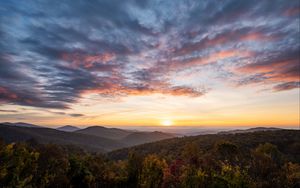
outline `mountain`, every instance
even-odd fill
[[[173,134],[165,133],[157,131],[153,131],[155,132],[135,132],[131,134],[130,134],[121,140],[122,143],[126,143],[128,145],[132,146],[146,143],[153,142],[157,141],[171,138],[175,137]]]
[[[0,126],[0,136],[7,142],[25,141],[28,140],[33,139],[40,143],[53,143],[63,145],[74,145],[79,147],[90,151],[105,152],[126,147],[130,147],[136,145],[170,138],[175,137],[171,134],[160,132],[135,132],[127,130],[113,128],[109,128],[97,126],[90,127],[71,132],[72,130],[77,129],[77,127],[71,126],[66,126],[56,129],[36,127],[25,127],[17,126],[18,124],[6,123],[2,123]],[[19,124],[21,125],[26,125],[24,124]]]
[[[84,134],[97,136],[110,139],[115,139],[117,140],[125,138],[127,136],[133,132],[134,131],[120,129],[116,128],[108,128],[101,126],[92,126],[84,129],[77,130],[76,133],[80,133]]]
[[[259,131],[243,133],[231,134],[214,134],[182,137],[169,139],[156,142],[136,146],[129,148],[124,148],[110,152],[108,153],[108,157],[112,159],[118,160],[127,159],[129,152],[134,152],[144,156],[154,154],[160,156],[168,156],[172,158],[175,158],[182,155],[182,153],[188,145],[192,144],[196,145],[198,149],[204,152],[209,150],[213,150],[216,144],[224,141],[233,143],[242,150],[250,150],[256,147],[260,144],[269,143],[276,145],[281,152],[285,154],[289,154],[295,156],[296,159],[300,159],[300,130],[291,130],[279,129],[281,130],[269,131],[265,130],[263,131]]]
[[[238,128],[238,130],[222,131],[217,134],[231,134],[244,133],[248,133],[260,131],[272,131],[283,130],[279,128],[269,127],[256,127],[254,128],[247,129],[243,130],[239,130]]]
[[[2,124],[0,127],[0,137],[4,139],[4,141],[9,142],[24,141],[32,139],[36,140],[39,143],[53,143],[63,145],[74,145],[86,150],[90,151],[105,152],[120,148],[128,146],[124,144],[115,140],[100,137],[96,136],[77,133],[60,131],[55,129],[45,128],[20,127],[18,126],[7,126]]]
[[[67,126],[64,126],[56,128],[58,130],[68,132],[74,132],[82,129],[79,128],[74,126],[69,125],[65,125]]]
[[[8,122],[2,122],[4,123],[0,123],[0,125],[12,126],[23,127],[37,128],[41,128],[43,127],[32,124],[21,122],[12,123]]]
[[[76,133],[98,136],[105,138],[117,140],[129,147],[132,146],[146,143],[153,142],[160,140],[167,139],[175,137],[175,136],[176,135],[167,133],[155,131],[153,132],[141,132],[129,130],[120,129],[116,128],[108,128],[100,126],[94,126],[76,131]]]

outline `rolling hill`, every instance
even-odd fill
[[[155,132],[135,132],[130,134],[121,140],[122,143],[126,143],[126,144],[131,146],[138,145],[146,143],[154,142],[157,141],[172,138],[174,138],[174,136],[173,134],[165,133],[157,131],[153,131]]]
[[[205,151],[212,150],[216,143],[224,141],[228,141],[233,143],[243,150],[248,150],[256,147],[260,144],[265,143],[270,143],[276,145],[281,152],[292,155],[300,162],[300,130],[277,130],[275,131],[260,131],[243,133],[231,134],[216,134],[193,136],[174,138],[160,141],[152,143],[144,144],[128,148],[121,149],[108,153],[108,156],[113,159],[126,159],[129,153],[133,151],[142,155],[148,155],[155,154],[161,156],[170,156],[171,158],[175,158],[181,155],[184,148],[188,145],[192,143],[197,145],[197,147],[205,153]]]
[[[78,128],[71,126],[66,126],[56,129],[37,127],[23,127],[12,124],[0,123],[0,138],[3,138],[7,142],[25,141],[28,140],[33,139],[40,143],[53,143],[63,145],[73,145],[89,151],[103,152],[107,152],[113,150],[132,146],[155,141],[166,139],[174,137],[173,135],[167,133],[157,132],[135,132],[127,130],[112,128],[108,128],[99,126],[95,126],[82,129],[75,131],[71,131]]]
[[[90,135],[104,137],[102,138],[114,139],[119,140],[124,138],[130,134],[134,132],[132,131],[126,130],[114,128],[108,128],[101,126],[92,126],[84,129],[78,130],[77,129],[76,133],[80,133]]]
[[[37,125],[21,122],[12,123],[10,122],[2,122],[4,123],[0,123],[0,125],[12,126],[23,127],[38,128],[42,128],[42,127]]]
[[[157,131],[149,132],[143,132],[127,130],[114,128],[108,128],[100,126],[94,126],[76,131],[76,133],[86,134],[88,135],[99,136],[105,138],[117,140],[129,147],[132,146],[162,140],[171,138],[175,137],[175,135],[167,133]]]
[[[269,127],[254,127],[256,128],[251,128],[243,130],[238,129],[236,130],[222,131],[217,134],[230,134],[243,133],[247,133],[261,131],[272,131],[283,130],[279,128]]]
[[[105,152],[120,148],[127,146],[118,141],[100,137],[96,136],[81,134],[80,133],[66,132],[48,128],[36,128],[22,127],[12,126],[0,125],[0,137],[4,139],[7,143],[8,142],[24,141],[32,139],[36,140],[39,143],[53,143],[63,145],[74,145],[86,150],[90,151]]]
[[[64,126],[56,128],[58,130],[68,132],[74,132],[82,129],[79,128],[74,126],[69,125],[65,125],[67,126]]]

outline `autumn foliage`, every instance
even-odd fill
[[[266,143],[258,143],[254,146],[249,148],[231,141],[225,140],[218,140],[208,149],[204,150],[195,142],[187,143],[182,151],[168,156],[162,156],[160,150],[153,154],[144,154],[137,152],[133,149],[129,153],[127,158],[123,160],[117,160],[103,154],[89,153],[76,148],[49,144],[45,145],[35,143],[34,141],[30,141],[23,143],[5,143],[1,141],[0,146],[0,187],[35,187],[39,188],[48,187],[89,187],[93,188],[102,187],[158,188],[197,187],[226,187],[230,188],[249,187],[268,187],[272,188],[299,187],[300,177],[300,168],[298,155],[296,151],[292,152],[281,152],[276,144]],[[297,141],[296,141],[293,147],[297,149]]]

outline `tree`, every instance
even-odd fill
[[[142,172],[141,176],[140,185],[141,187],[150,188],[160,188],[162,184],[163,180],[164,170],[167,166],[166,162],[155,155],[149,155],[144,159],[143,164]]]
[[[136,153],[132,151],[132,152],[129,153],[128,160],[128,164],[127,168],[128,174],[128,186],[132,187],[133,188],[138,187],[138,183],[139,181],[142,168],[142,162],[143,160],[141,156],[140,156]]]
[[[0,187],[25,187],[34,184],[33,178],[37,173],[37,161],[39,157],[39,153],[37,152],[28,150],[25,144],[16,144],[12,143],[3,147],[0,152]]]
[[[181,185],[182,185],[181,187],[191,188],[206,187],[207,187],[206,184],[207,175],[203,170],[195,168],[196,167],[192,166],[188,165],[190,166],[186,166],[181,177],[182,182]]]
[[[199,166],[199,162],[200,152],[198,145],[194,142],[192,143],[190,143],[185,146],[183,152],[183,157],[186,161],[189,164],[193,166],[197,167]]]
[[[238,161],[237,154],[238,156],[238,147],[234,143],[227,141],[220,141],[222,142],[217,142],[214,149],[215,149],[215,153],[216,155],[219,159],[224,161],[225,160],[231,162],[229,163],[234,163]]]
[[[88,187],[92,187],[92,183],[94,182],[94,178],[92,174],[87,167],[88,166],[85,166],[82,160],[77,156],[73,156],[69,159],[70,167],[68,173],[72,186],[73,187],[83,188]]]
[[[285,175],[281,174],[283,170],[281,165],[282,163],[281,155],[276,146],[273,145],[269,143],[264,143],[266,144],[261,144],[253,150],[251,154],[252,158],[249,170],[250,175],[255,179],[256,185],[258,187],[285,187]]]
[[[184,165],[184,161],[180,159],[179,159],[172,161],[170,165],[164,171],[164,175],[162,187],[167,188],[172,188],[179,187],[181,184],[180,176],[181,176],[183,171]]]
[[[248,176],[247,172],[243,170],[238,166],[233,166],[229,164],[223,163],[222,166],[221,176],[220,177],[224,179],[226,181],[229,188],[243,188],[250,187],[251,183],[250,177]]]
[[[67,176],[69,166],[69,162],[68,157],[65,151],[60,147],[56,145],[52,144],[48,144],[46,145],[42,145],[38,146],[40,154],[40,156],[38,162],[38,173],[35,177],[36,180],[39,187],[48,187],[67,186],[70,184],[69,180]]]
[[[287,177],[287,183],[288,187],[300,187],[300,165],[296,163],[294,163],[288,162],[287,164],[286,162],[284,169],[285,167],[285,171],[284,171]]]

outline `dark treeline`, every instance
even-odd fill
[[[299,151],[291,151],[285,150],[283,153],[276,144],[267,142],[252,144],[245,146],[231,139],[216,139],[211,146],[205,149],[201,148],[197,142],[187,142],[182,146],[180,151],[177,151],[168,156],[163,156],[164,151],[160,150],[158,141],[158,149],[156,153],[146,154],[142,154],[133,148],[128,154],[128,158],[121,160],[117,160],[113,159],[108,155],[84,152],[85,151],[73,147],[69,147],[50,144],[39,144],[32,140],[21,143],[5,143],[0,140],[0,187],[35,187],[39,188],[48,187],[123,187],[135,188],[138,187],[153,188],[166,187],[164,188],[189,187],[227,187],[231,188],[246,187],[270,187],[274,188],[295,187],[300,187],[300,178]],[[299,138],[292,139],[300,134],[293,134],[293,137],[279,138],[274,137],[274,139],[291,140],[292,148],[299,149],[300,143],[298,142]],[[183,141],[179,138],[174,140]]]

